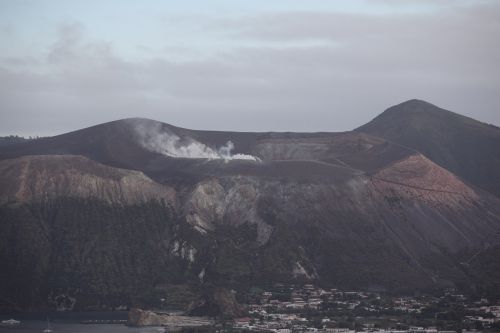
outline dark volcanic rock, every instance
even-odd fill
[[[146,311],[141,309],[135,308],[131,308],[128,313],[128,320],[127,324],[130,326],[162,326],[162,317],[157,314],[151,311]]]

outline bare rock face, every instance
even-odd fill
[[[164,314],[159,314],[152,311],[143,310],[136,308],[132,308],[128,314],[128,325],[140,327],[145,326],[165,326],[171,328],[193,327],[208,326],[212,325],[214,321],[208,318],[183,316]]]
[[[128,326],[162,326],[162,317],[151,311],[147,311],[136,308],[131,308],[128,314]]]
[[[214,179],[198,184],[192,194],[186,206],[186,218],[187,222],[194,226],[200,232],[204,233],[215,228],[214,222],[215,223],[222,220],[225,212],[224,202],[225,190],[216,179]]]
[[[381,144],[384,140],[372,136],[361,133],[345,132],[343,133],[336,133],[330,136],[294,139],[286,138],[270,138],[260,141],[254,148],[254,152],[264,160],[310,160],[335,161],[336,158],[356,152],[363,152],[368,150],[377,145]]]
[[[231,318],[241,317],[247,315],[248,311],[245,307],[238,303],[233,292],[224,288],[217,288],[213,289],[210,289],[198,300],[189,305],[188,313],[194,315],[207,315],[212,317]]]
[[[422,200],[433,200],[440,201],[439,195],[449,196],[451,200],[440,200],[454,206],[460,207],[465,202],[470,202],[478,199],[478,194],[457,177],[420,154],[416,154],[407,157],[379,171],[372,177],[379,186],[387,190],[390,189],[402,196]]]
[[[220,180],[214,178],[203,182],[199,183],[191,194],[185,206],[186,216],[186,221],[201,233],[214,230],[217,225],[228,224],[236,227],[242,224],[247,223],[257,226],[257,241],[261,244],[265,244],[268,240],[272,231],[272,227],[264,222],[259,216],[257,207],[260,194],[260,183],[249,178],[239,177],[235,177],[225,183],[223,187]]]
[[[45,200],[60,197],[95,198],[108,203],[134,204],[144,202],[152,199],[157,200],[162,200],[175,206],[176,198],[176,192],[170,187],[158,184],[146,176],[142,172],[109,167],[81,156],[61,155],[40,155],[38,156],[28,156],[0,161],[0,185],[2,189],[0,196],[0,202],[16,201],[20,202]]]

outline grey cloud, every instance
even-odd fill
[[[49,62],[57,63],[61,62],[65,62],[73,59],[79,56],[79,54],[75,52],[76,47],[82,42],[83,34],[83,25],[79,23],[74,22],[74,23],[63,25],[59,30],[59,38],[51,47],[48,54],[48,58]]]
[[[500,51],[496,39],[500,34],[500,6],[484,5],[455,8],[430,14],[373,15],[308,12],[277,13],[239,19],[234,21],[222,20],[205,23],[204,27],[227,39],[232,48],[200,60],[174,61],[167,56],[138,61],[126,60],[117,53],[110,42],[87,40],[84,26],[77,23],[62,27],[58,40],[49,47],[46,58],[30,64],[16,65],[16,59],[0,62],[0,133],[52,134],[44,131],[60,132],[114,119],[137,116],[151,118],[191,128],[238,130],[349,130],[366,122],[389,106],[411,98],[420,98],[481,120],[500,124],[500,70],[498,66]]]
[[[356,47],[361,46],[366,49],[372,49],[390,56],[392,52],[405,48],[410,56],[410,52],[419,51],[415,56],[420,54],[429,55],[432,61],[438,52],[465,51],[469,54],[480,54],[498,56],[500,47],[495,41],[500,30],[500,5],[489,5],[468,8],[458,8],[444,12],[413,14],[389,14],[379,15],[315,12],[299,12],[281,13],[237,20],[222,20],[213,24],[226,31],[235,38],[249,38],[261,41],[269,41],[276,43],[287,41],[316,40],[324,40],[324,45],[337,49]],[[392,50],[386,50],[384,42],[394,47]],[[408,63],[415,57],[410,57]]]

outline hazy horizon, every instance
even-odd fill
[[[59,133],[52,133],[44,135],[34,134],[29,133],[25,134],[14,133],[0,134],[0,136],[8,136],[12,135],[15,136],[19,136],[27,138],[32,137],[30,138],[44,137],[55,136],[99,125],[104,123],[122,120],[131,119],[138,119],[136,118],[148,119],[165,123],[177,127],[192,130],[218,131],[229,132],[303,132],[307,133],[320,132],[344,132],[353,130],[373,120],[373,118],[368,119],[363,123],[353,128],[349,129],[334,131],[335,130],[317,131],[299,131],[301,130],[294,131],[289,130],[273,131],[274,130],[264,131],[259,130],[251,131],[241,131],[230,129],[219,128],[215,129],[200,128],[186,127],[181,126],[165,121],[160,121],[160,120],[143,117],[130,117],[126,118],[122,118],[104,122],[92,124],[78,128],[65,130]],[[483,123],[499,127],[495,124],[484,122]],[[386,108],[387,109],[393,106],[400,104],[400,103],[393,105]],[[383,110],[378,114],[374,116],[376,117],[385,110]],[[476,119],[474,120],[481,121],[480,119]]]

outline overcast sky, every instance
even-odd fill
[[[187,128],[250,131],[337,131],[350,130],[367,122],[388,107],[411,98],[423,99],[442,107],[490,123],[500,125],[500,1],[462,0],[251,0],[170,1],[92,0],[0,0],[0,134],[53,135],[108,121],[130,117],[147,117]]]

